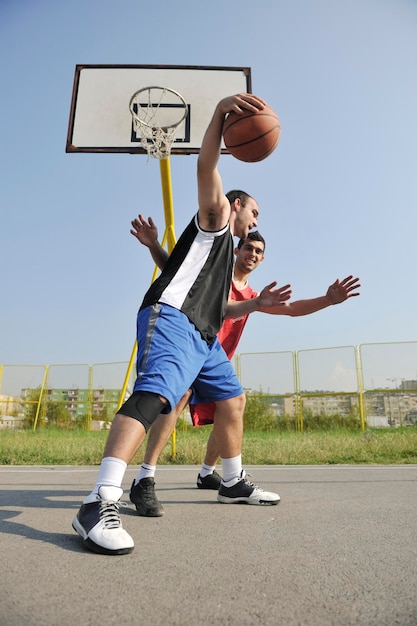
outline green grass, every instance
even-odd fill
[[[246,465],[268,464],[276,465],[339,464],[417,464],[417,426],[392,430],[379,429],[365,432],[337,430],[302,433],[266,433],[249,431],[244,434],[243,459]],[[99,465],[107,436],[107,432],[93,432],[46,429],[35,431],[13,431],[5,430],[0,433],[0,465]],[[180,426],[177,431],[175,459],[172,454],[172,441],[168,443],[160,458],[159,464],[200,464],[203,460],[207,438],[211,427],[189,428],[184,429]],[[144,450],[144,445],[132,462],[136,464],[141,463]]]

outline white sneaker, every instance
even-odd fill
[[[242,470],[240,477],[231,480],[226,483],[222,481],[218,493],[217,500],[222,503],[244,503],[256,505],[276,505],[280,500],[280,496],[274,493],[265,491],[247,479],[245,470]]]
[[[120,555],[132,552],[134,545],[133,539],[123,528],[119,513],[119,501],[123,493],[121,488],[109,486],[100,486],[98,494],[92,494],[85,499],[72,523],[73,528],[82,538],[86,546],[93,551],[102,554]]]

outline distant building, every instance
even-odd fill
[[[47,403],[58,403],[68,411],[70,422],[84,422],[88,419],[91,430],[102,430],[108,428],[118,408],[121,390],[100,388],[90,390],[77,388],[57,389],[44,389],[42,400],[43,419],[48,422]],[[366,392],[362,395],[365,420],[370,427],[394,427],[417,424],[417,381],[405,380],[395,389],[384,389]],[[338,415],[344,417],[359,414],[359,394],[354,392],[345,394],[321,390],[302,392],[298,395],[290,393],[285,395],[261,394],[264,400],[274,411],[277,417],[283,415],[295,417],[302,403],[302,413],[309,411],[312,416],[329,416]],[[23,389],[20,398],[10,396],[0,395],[0,428],[20,428],[26,418],[33,418],[33,406],[37,406],[40,390],[41,389]],[[188,410],[183,413],[186,421],[190,420]],[[251,390],[246,390],[249,395],[257,395]]]
[[[368,427],[373,428],[388,428],[390,425],[389,420],[388,418],[384,416],[380,416],[368,415],[367,418],[367,423]]]
[[[17,429],[22,427],[23,426],[24,418],[22,417],[13,416],[5,415],[1,415],[0,418],[0,429]]]
[[[0,394],[0,415],[6,416],[6,415],[10,416],[14,414],[18,414],[21,409],[22,402],[20,398],[13,396]]]
[[[317,392],[317,395],[308,395],[300,394],[302,402],[303,411],[310,410],[313,415],[334,415],[349,416],[358,405],[358,399],[356,394],[348,395],[340,394],[336,395],[324,392]],[[296,412],[296,403],[297,401],[295,396],[289,396],[284,398],[284,414],[291,416],[295,416]]]
[[[118,407],[120,393],[120,389],[106,389],[102,388],[93,390],[76,388],[64,389],[50,388],[43,391],[43,402],[48,403],[56,403],[60,404],[66,408],[70,414],[72,421],[80,421],[84,419],[89,411],[92,420],[96,420],[111,421]],[[32,389],[22,389],[22,395],[23,401],[28,401],[33,395],[36,390]],[[26,412],[30,409],[28,404]]]
[[[417,389],[417,380],[403,380],[401,383],[399,389],[407,391],[412,390],[416,391]]]

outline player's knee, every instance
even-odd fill
[[[159,395],[152,392],[144,391],[135,391],[121,407],[118,412],[137,420],[143,425],[147,432],[152,424],[167,405],[168,404],[167,400],[161,398]]]
[[[243,413],[246,405],[246,397],[244,393],[243,393],[234,398],[235,408],[236,406],[237,411]]]
[[[216,416],[220,415],[224,415],[228,421],[235,420],[242,420],[246,402],[246,397],[244,393],[241,394],[226,400],[216,402]]]

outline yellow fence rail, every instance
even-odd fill
[[[304,429],[306,416],[318,415],[325,419],[333,415],[349,418],[355,417],[358,428],[406,426],[417,423],[417,342],[391,342],[280,352],[257,352],[236,354],[234,361],[236,372],[247,394],[264,396],[275,409],[278,417],[284,415],[294,420],[295,429],[301,433]],[[90,429],[107,428],[121,403],[131,392],[134,384],[133,364],[135,349],[129,362],[85,364],[33,365],[0,365],[0,427],[16,428],[24,426],[36,429],[50,424],[67,427],[80,426]]]

